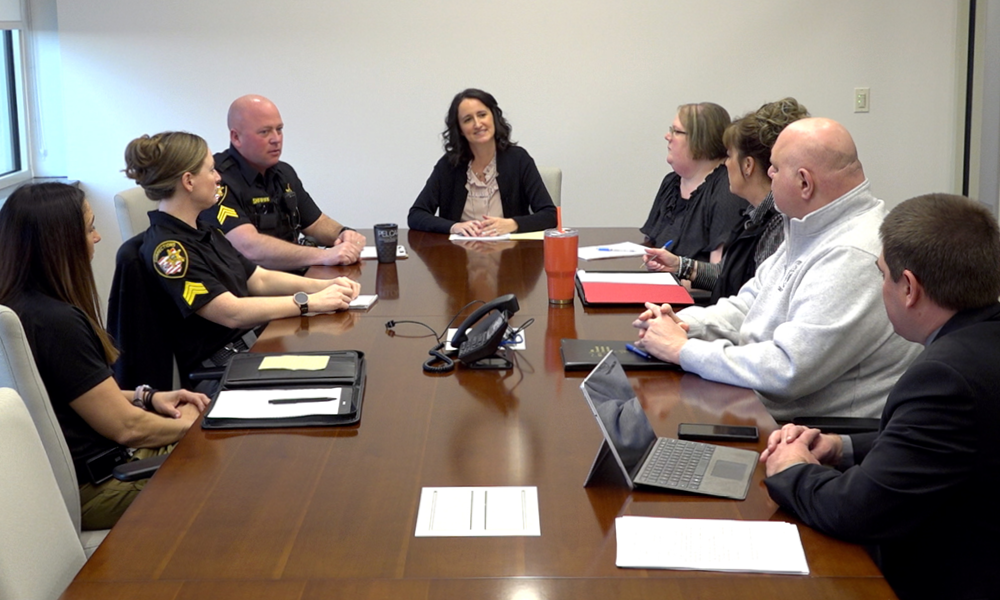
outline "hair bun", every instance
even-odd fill
[[[129,142],[125,152],[126,175],[141,185],[146,182],[151,167],[157,163],[161,157],[163,152],[162,135],[150,136],[145,134]]]

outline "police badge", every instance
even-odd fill
[[[186,274],[188,263],[188,259],[186,251],[182,244],[177,241],[169,240],[158,245],[153,254],[153,261],[156,271],[162,276],[166,278],[175,279],[183,278]]]

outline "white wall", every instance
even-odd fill
[[[56,4],[54,0],[25,0],[24,5],[31,31],[25,38],[25,55],[28,61],[27,76],[34,84],[26,87],[27,96],[30,143],[30,159],[33,175],[37,177],[58,177],[66,175],[66,152],[63,110],[61,63]]]
[[[495,94],[514,127],[514,137],[542,164],[562,167],[564,222],[579,226],[640,226],[666,170],[664,133],[680,103],[709,100],[723,104],[734,116],[786,95],[794,95],[815,114],[841,120],[854,135],[875,192],[891,204],[927,191],[955,191],[960,159],[963,3],[917,0],[897,3],[842,0],[837,2],[628,0],[612,3],[601,0],[439,0],[435,2],[308,0],[281,3],[239,0],[57,0],[68,177],[81,179],[94,205],[105,238],[95,264],[101,290],[107,290],[119,237],[112,204],[113,193],[130,185],[121,173],[126,142],[141,134],[179,128],[203,135],[215,151],[227,145],[225,114],[230,100],[245,93],[262,93],[277,102],[286,124],[285,153],[323,209],[339,220],[360,228],[388,220],[401,222],[441,152],[439,133],[450,97],[465,86],[481,87]],[[852,114],[853,87],[871,87],[871,113]]]

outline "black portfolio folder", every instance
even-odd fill
[[[366,371],[364,353],[357,351],[326,351],[319,352],[241,353],[233,356],[222,378],[219,395],[228,390],[338,388],[341,395],[340,400],[348,408],[340,414],[320,414],[289,417],[267,418],[217,418],[210,416],[219,396],[213,400],[202,422],[203,429],[260,428],[351,425],[360,421],[363,401]],[[269,356],[318,356],[329,356],[327,366],[321,370],[310,370],[260,369],[261,363]]]

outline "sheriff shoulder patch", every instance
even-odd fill
[[[238,218],[238,214],[233,208],[220,204],[217,214],[217,220],[221,226],[228,217]]]
[[[193,302],[198,295],[209,293],[207,289],[202,283],[195,283],[190,281],[186,281],[182,296],[189,306],[193,306]]]
[[[188,266],[188,256],[186,250],[180,242],[173,240],[168,240],[158,245],[153,254],[153,263],[157,273],[166,278],[175,279],[183,278],[186,274]]]

